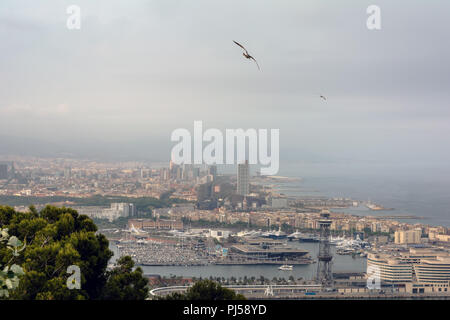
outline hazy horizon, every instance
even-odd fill
[[[170,134],[174,129],[182,127],[192,131],[194,120],[202,120],[206,128],[280,128],[280,163],[286,162],[437,163],[445,165],[450,159],[447,140],[450,133],[450,111],[448,107],[450,80],[450,52],[448,18],[450,3],[442,1],[427,3],[419,1],[376,1],[382,12],[382,30],[370,32],[366,27],[366,8],[373,3],[369,1],[263,1],[98,1],[77,0],[82,16],[81,30],[66,29],[66,9],[73,1],[44,2],[4,0],[0,6],[0,87],[0,154],[12,154],[129,160],[168,161],[171,147]],[[233,40],[243,43],[261,64],[261,71],[251,62],[245,60]],[[326,102],[318,97],[322,94],[329,98]]]

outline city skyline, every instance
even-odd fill
[[[4,0],[0,6],[0,252],[0,300],[149,300],[146,312],[163,308],[164,315],[265,316],[272,318],[287,306],[286,302],[274,309],[271,300],[298,300],[291,306],[300,311],[302,302],[327,300],[326,307],[316,309],[323,316],[331,300],[442,300],[450,300],[450,108],[450,53],[449,2],[410,0],[340,0],[213,0],[62,0],[58,1]],[[214,305],[219,300],[242,300],[224,305]],[[172,300],[169,306],[158,300]]]

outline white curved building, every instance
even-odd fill
[[[435,284],[450,284],[450,257],[438,257],[435,259],[426,259],[422,260],[419,264],[414,265],[415,274],[418,282],[422,283]]]
[[[393,257],[389,255],[369,253],[367,259],[367,270],[378,270],[377,274],[379,275],[381,281],[387,283],[401,283],[412,282],[413,278],[413,267],[411,263],[406,263],[397,257]]]

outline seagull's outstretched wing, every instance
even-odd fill
[[[320,94],[320,98],[321,98],[326,101],[327,100],[325,96],[321,95]]]
[[[234,43],[240,47],[248,54],[248,52],[246,48],[237,42],[233,40]]]
[[[254,59],[251,55],[250,58],[251,59],[256,63],[256,64],[259,70],[261,70],[259,65],[255,58]]]

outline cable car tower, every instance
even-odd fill
[[[330,227],[332,222],[330,219],[330,214],[327,212],[322,212],[320,215],[319,225],[320,229],[320,238],[317,271],[316,279],[320,285],[321,284],[323,289],[333,287],[332,264],[332,256],[330,248]]]

